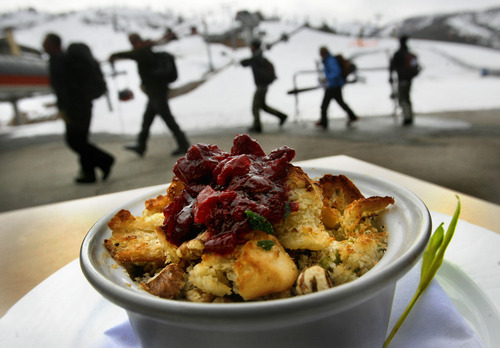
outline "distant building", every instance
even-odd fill
[[[206,42],[220,43],[230,47],[236,48],[245,47],[249,45],[251,41],[259,36],[259,33],[255,32],[263,18],[259,12],[252,13],[245,10],[237,12],[235,19],[238,25],[224,32],[220,33],[207,35],[205,38]]]

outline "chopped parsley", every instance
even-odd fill
[[[291,214],[292,210],[290,202],[288,202],[285,204],[284,211],[285,209],[284,218],[283,220],[287,220],[285,219]]]
[[[249,225],[252,230],[256,231],[260,231],[264,232],[268,234],[274,234],[274,230],[270,222],[264,217],[249,210],[246,210],[245,213],[247,216]]]
[[[271,240],[261,240],[257,242],[257,246],[261,247],[262,248],[267,251],[272,250],[270,249],[274,246],[274,242]]]

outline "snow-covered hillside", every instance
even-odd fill
[[[410,35],[414,38],[473,44],[491,48],[500,49],[500,7],[474,12],[470,11],[465,11],[446,14],[433,15],[413,17],[392,23],[374,32],[373,35],[380,36],[387,36],[397,34],[405,33]]]
[[[172,99],[170,103],[172,111],[183,129],[188,131],[232,126],[245,127],[251,124],[251,100],[254,87],[250,69],[242,68],[237,62],[251,53],[247,48],[234,50],[221,44],[206,45],[201,35],[188,35],[190,26],[199,25],[199,31],[204,32],[200,22],[180,22],[178,18],[166,15],[149,16],[145,13],[134,13],[122,8],[123,14],[110,21],[110,12],[90,10],[31,22],[16,29],[14,33],[16,40],[23,45],[40,47],[46,32],[60,33],[65,43],[84,40],[91,46],[95,54],[103,63],[103,70],[107,73],[111,72],[105,60],[114,51],[130,49],[126,33],[136,30],[145,37],[159,38],[167,26],[180,33],[181,39],[159,47],[176,55],[180,77],[172,86],[178,87],[200,79],[209,69],[210,61],[215,69],[223,68],[190,93]],[[391,114],[393,110],[387,68],[389,54],[397,49],[398,41],[391,38],[366,39],[360,43],[355,37],[340,36],[304,28],[284,42],[278,44],[264,54],[275,64],[279,79],[271,86],[268,96],[269,104],[289,114],[291,121],[304,122],[306,126],[312,126],[309,121],[318,119],[322,93],[320,89],[299,94],[298,99],[286,93],[295,86],[300,88],[317,85],[318,75],[315,71],[319,59],[318,48],[322,45],[328,46],[332,52],[354,58],[364,82],[347,85],[344,90],[344,98],[361,118]],[[499,108],[500,77],[481,77],[481,68],[500,71],[500,51],[475,46],[422,40],[410,40],[409,45],[418,55],[424,70],[414,83],[413,98],[416,113],[423,113],[456,110]],[[140,90],[134,62],[119,61],[116,68],[127,73],[113,79],[107,76],[113,110],[109,110],[105,97],[94,102],[93,132],[135,134],[139,128],[146,99]],[[12,128],[5,125],[12,117],[11,105],[0,102],[0,132],[7,132],[15,136],[45,133],[63,133],[62,121],[52,121]],[[19,107],[31,117],[42,117],[55,111],[42,105],[53,100],[52,95],[20,101]],[[262,22],[259,28],[265,42],[270,42],[297,28],[294,24],[278,22]],[[225,30],[230,24],[226,17],[207,20],[208,31]],[[127,102],[117,101],[117,89],[132,88],[136,98]],[[330,108],[330,118],[342,118],[346,115],[333,102]],[[155,119],[152,132],[168,132],[164,124]],[[271,127],[277,127],[276,119],[263,115],[263,121]]]

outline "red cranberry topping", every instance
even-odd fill
[[[226,158],[228,154],[222,151],[216,146],[216,145],[199,144],[190,147],[186,155],[178,160],[173,170],[175,175],[185,184],[210,184],[212,180],[212,173],[222,159]]]
[[[295,157],[295,150],[285,146],[277,149],[266,156],[258,142],[245,134],[235,136],[231,153],[224,152],[214,145],[201,144],[193,145],[184,157],[178,160],[174,168],[174,173],[183,183],[185,187],[181,193],[165,210],[165,220],[162,227],[169,241],[176,245],[193,238],[205,229],[209,236],[205,244],[205,251],[223,254],[231,252],[238,243],[238,234],[251,231],[245,211],[249,210],[262,216],[272,223],[276,223],[284,219],[288,197],[288,191],[285,183],[290,161]]]
[[[236,247],[237,243],[237,235],[235,231],[231,231],[227,232],[223,232],[216,235],[217,237],[213,236],[205,242],[205,251],[210,252],[215,252],[220,254],[224,254],[229,253]]]
[[[250,170],[251,160],[245,155],[237,155],[235,156],[230,156],[224,160],[220,162],[214,171],[214,175],[217,179],[217,184],[222,186],[223,185],[234,177],[247,174]]]
[[[290,204],[290,208],[291,212],[297,212],[299,208],[299,203],[297,202],[291,202]]]
[[[265,153],[258,142],[247,135],[237,135],[233,142],[233,146],[231,150],[231,155],[237,156],[235,155],[245,154],[254,155],[258,157],[264,157]]]

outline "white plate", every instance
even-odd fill
[[[490,300],[472,279],[456,265],[449,261],[445,260],[436,275],[436,279],[440,285],[453,302],[459,312],[480,337],[487,347],[495,347],[500,341],[500,316],[494,305]]]

